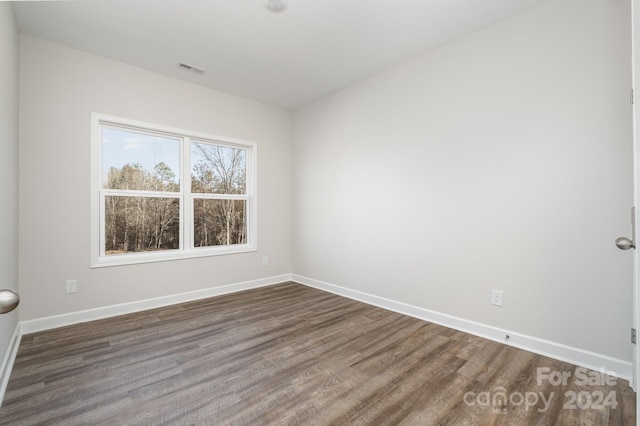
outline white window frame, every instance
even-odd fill
[[[185,259],[257,251],[257,199],[256,195],[257,157],[257,143],[207,134],[96,113],[91,114],[91,268]],[[102,151],[102,129],[105,126],[180,139],[180,193],[166,192],[111,190],[103,188]],[[178,198],[180,206],[180,239],[179,248],[173,250],[105,255],[105,196],[117,194],[134,196]],[[216,145],[246,150],[246,193],[237,195],[227,194],[191,194],[191,141],[198,143],[211,143]],[[193,233],[194,220],[193,215],[193,202],[194,198],[219,199],[233,199],[246,200],[246,243],[242,244],[201,247],[193,247],[194,238]]]

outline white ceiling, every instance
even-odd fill
[[[143,68],[288,109],[294,109],[443,44],[510,16],[544,0],[290,0],[285,13],[269,13],[263,6],[263,0],[91,0],[86,1],[37,1],[13,2],[20,31]],[[179,61],[207,70],[203,76],[177,68]]]

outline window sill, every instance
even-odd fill
[[[112,255],[100,257],[92,262],[91,268],[97,268],[117,266],[121,266],[150,263],[189,259],[243,253],[258,251],[255,246],[247,244],[230,246],[210,248],[201,248],[190,250],[174,250],[161,252],[145,253],[133,253],[116,255]]]

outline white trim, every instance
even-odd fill
[[[521,349],[598,371],[603,368],[609,373],[626,380],[632,380],[632,363],[589,351],[491,326],[423,308],[317,280],[295,274],[291,274],[291,279],[295,282],[362,302],[423,320],[441,325]],[[509,337],[508,341],[504,338],[507,334]]]
[[[633,120],[632,118],[633,160],[633,200],[635,208],[635,223],[640,225],[640,148],[640,111],[638,104],[640,97],[635,92],[639,90],[638,85],[640,78],[640,10],[638,6],[638,0],[631,0],[631,7],[631,72],[632,78],[631,97]],[[639,273],[640,253],[637,248],[633,254],[632,308],[632,328],[640,331],[640,278]],[[633,372],[631,384],[637,395],[636,407],[640,407],[640,392],[638,392],[638,385],[640,381],[640,351],[637,345],[632,345]],[[632,240],[637,242],[639,234],[636,225],[635,235],[631,235]],[[640,416],[637,416],[637,424],[640,425]]]
[[[149,299],[91,309],[30,320],[21,322],[21,334],[27,334],[80,323],[102,319],[186,302],[257,288],[277,284],[291,280],[290,274],[283,275],[226,285]]]
[[[632,363],[626,361],[557,343],[479,323],[423,308],[294,274],[285,274],[271,277],[155,298],[58,315],[19,322],[0,370],[0,398],[3,397],[20,341],[22,335],[80,323],[172,305],[291,281],[423,320],[431,322],[552,358],[596,370],[602,369],[623,379],[630,380],[632,373]],[[509,341],[505,341],[505,335],[510,335]]]
[[[181,250],[177,249],[171,250],[165,250],[157,252],[134,253],[111,255],[107,257],[100,258],[97,262],[90,267],[97,268],[117,266],[122,266],[147,263],[179,260],[184,259],[192,259],[201,257],[205,257],[253,252],[257,251],[257,248],[246,244],[236,244],[238,245],[220,246],[198,247],[188,250]]]
[[[11,338],[1,366],[0,367],[0,407],[4,399],[4,395],[6,391],[10,377],[14,362],[16,358],[22,335],[20,322],[18,323]]]

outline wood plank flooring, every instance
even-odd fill
[[[576,366],[296,284],[289,283],[26,335],[21,342],[0,414],[1,425],[59,424],[64,425],[347,425],[635,425],[635,395],[626,381],[618,378],[613,386],[585,384]],[[571,374],[564,384],[545,379],[538,383],[537,368],[548,368],[547,373]],[[571,395],[581,395],[572,406]]]

